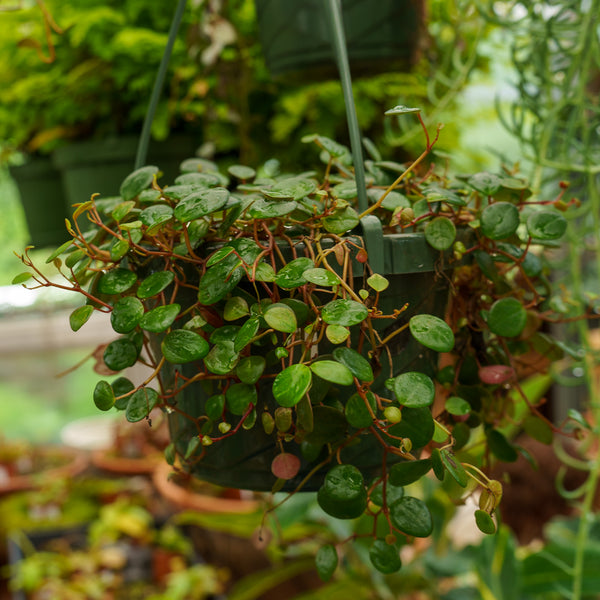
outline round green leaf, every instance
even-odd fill
[[[227,300],[223,312],[223,316],[226,321],[233,321],[247,315],[249,312],[248,304],[244,298],[237,296],[233,296]]]
[[[306,284],[307,282],[303,275],[304,271],[315,266],[312,260],[306,257],[301,257],[291,261],[276,273],[275,282],[279,287],[286,289],[292,289]]]
[[[234,343],[234,351],[239,352],[249,344],[259,330],[260,320],[258,317],[251,317],[242,325],[235,338]]]
[[[93,306],[89,305],[84,305],[74,310],[69,317],[69,321],[71,329],[75,332],[79,330],[89,319],[94,311]]]
[[[399,553],[399,547],[395,544],[389,544],[383,539],[375,539],[369,550],[369,557],[371,562],[375,569],[384,574],[389,574],[397,572],[401,568],[402,564]]]
[[[389,287],[389,280],[379,274],[376,273],[372,275],[367,279],[367,284],[373,289],[377,292],[382,292]]]
[[[499,459],[505,462],[515,462],[518,458],[518,453],[514,446],[512,445],[500,431],[493,429],[486,431],[486,437],[490,451]]]
[[[516,206],[507,202],[497,202],[487,206],[482,212],[480,217],[481,229],[484,235],[489,238],[495,240],[505,239],[515,234],[520,223],[519,212]]]
[[[389,471],[389,482],[394,486],[401,487],[412,483],[418,480],[430,471],[432,467],[432,463],[431,459],[424,459],[420,460],[400,462],[393,465],[392,466]]]
[[[174,215],[180,222],[189,222],[216,212],[222,210],[225,206],[229,198],[229,191],[224,188],[211,188],[194,192],[186,197],[177,204],[174,211]]]
[[[235,415],[240,416],[246,412],[250,405],[256,404],[257,398],[257,392],[255,386],[242,383],[237,383],[230,386],[225,393],[226,403],[228,411]]]
[[[135,388],[134,384],[126,377],[120,377],[115,380],[111,384],[115,397],[115,408],[119,410],[125,410],[129,401],[130,394]]]
[[[304,325],[308,320],[311,315],[311,310],[306,303],[300,300],[293,298],[282,298],[280,302],[290,307],[294,312],[296,316],[297,321],[300,326]]]
[[[411,407],[423,407],[430,406],[433,402],[435,394],[435,387],[431,378],[424,374],[419,372],[408,372],[398,375],[394,380],[394,385],[393,389],[399,403],[404,406]]]
[[[327,338],[331,343],[336,344],[340,344],[344,342],[350,335],[350,331],[348,328],[338,325],[327,325],[325,334]]]
[[[515,337],[521,334],[525,327],[527,320],[527,311],[520,301],[512,297],[508,297],[497,300],[492,306],[489,311],[487,321],[488,326],[492,332],[503,337]]]
[[[125,178],[121,184],[120,189],[120,196],[126,201],[132,200],[152,184],[154,177],[159,171],[158,167],[154,166],[144,166],[134,171]]]
[[[256,172],[253,168],[243,165],[233,165],[228,168],[228,173],[237,179],[244,181],[253,180],[256,176]]]
[[[499,190],[501,185],[504,183],[504,179],[496,175],[486,172],[482,172],[472,175],[468,180],[468,184],[476,190],[488,195],[494,195]]]
[[[433,523],[431,514],[425,503],[419,499],[409,496],[405,496],[390,505],[390,517],[392,524],[407,535],[418,537],[427,537],[432,533],[433,527]]]
[[[254,384],[259,380],[265,369],[266,365],[266,361],[264,357],[260,356],[247,356],[240,360],[236,367],[236,374],[243,383],[250,384]]]
[[[324,583],[330,580],[338,565],[338,555],[334,545],[328,544],[320,547],[318,550],[315,557],[315,567],[320,578]]]
[[[205,357],[204,362],[207,369],[211,372],[218,375],[223,375],[227,374],[236,367],[239,359],[239,353],[235,351],[234,343],[229,341],[224,341],[215,345]]]
[[[181,306],[178,304],[168,304],[164,306],[158,306],[147,312],[142,318],[140,322],[140,327],[153,333],[159,333],[169,328],[173,323],[181,310]]]
[[[276,277],[275,271],[272,266],[268,264],[263,262],[259,262],[256,266],[254,273],[254,280],[258,281],[271,282],[275,281]]]
[[[492,517],[486,512],[482,510],[475,510],[475,518],[476,524],[479,530],[484,534],[491,535],[496,533],[496,526]]]
[[[320,506],[327,514],[340,519],[352,519],[360,516],[367,507],[367,493],[362,475],[354,465],[342,464],[333,467],[327,474],[324,481],[317,494],[317,499]]]
[[[269,189],[264,189],[260,191],[268,198],[281,199],[286,199],[299,200],[313,193],[317,188],[317,184],[315,180],[297,177],[286,179],[276,184]]]
[[[222,393],[218,395],[214,395],[207,399],[205,406],[205,412],[208,418],[212,421],[216,421],[221,419],[225,406],[225,397]]]
[[[322,318],[325,323],[346,326],[352,326],[360,323],[366,319],[368,315],[368,308],[363,304],[352,300],[342,299],[338,299],[330,302],[323,307],[322,312]]]
[[[340,278],[335,274],[323,268],[311,268],[303,271],[303,277],[309,282],[322,287],[329,287],[337,285],[340,283]]]
[[[152,229],[161,225],[171,220],[173,213],[172,207],[166,204],[156,204],[146,208],[140,212],[139,219],[148,229]]]
[[[344,365],[338,362],[330,360],[320,360],[311,364],[310,368],[313,373],[326,381],[340,385],[348,386],[354,384],[354,377],[351,371]]]
[[[458,416],[464,416],[470,414],[471,410],[471,405],[465,400],[459,397],[452,396],[447,399],[445,403],[445,408],[447,412],[453,415]]]
[[[258,197],[252,204],[249,209],[250,216],[254,219],[262,219],[279,218],[288,215],[298,208],[298,204],[294,201],[267,201]]]
[[[345,415],[348,422],[351,426],[359,429],[368,427],[373,424],[373,417],[377,412],[377,405],[375,397],[372,392],[366,392],[366,400],[361,397],[358,393],[352,395],[348,400],[345,407]],[[367,402],[369,403],[371,410],[367,407]]]
[[[358,225],[360,221],[357,212],[351,207],[348,206],[337,210],[322,219],[323,227],[329,232],[337,235],[341,235],[349,231]]]
[[[452,221],[446,217],[440,217],[433,218],[425,227],[424,234],[427,241],[434,249],[442,251],[451,247],[455,240],[456,236],[456,228]]]
[[[385,486],[385,503],[388,507],[397,500],[398,500],[404,496],[404,488],[392,485],[388,480]],[[380,481],[371,493],[371,501],[381,508],[384,504],[384,488],[383,481]]]
[[[127,405],[126,412],[126,419],[130,422],[137,422],[147,417],[157,404],[159,399],[158,393],[152,388],[145,387],[138,390],[132,394]]]
[[[152,274],[143,280],[138,287],[137,294],[138,298],[143,299],[149,298],[160,293],[172,283],[174,279],[174,273],[170,271],[161,271]]]
[[[427,445],[431,440],[434,434],[435,428],[434,422],[431,411],[428,407],[412,408],[406,407],[402,409],[402,420],[390,428],[390,433],[395,436],[410,439],[414,449],[421,448]]]
[[[235,262],[238,266],[232,265],[229,261],[225,260],[208,269],[202,277],[199,284],[198,290],[198,299],[201,304],[208,306],[214,304],[223,298],[236,287],[243,275],[243,271],[239,266],[239,261]]]
[[[119,371],[135,364],[139,355],[138,349],[135,343],[129,339],[121,338],[110,343],[106,348],[103,356],[104,362],[108,368],[114,371]]]
[[[281,303],[276,303],[267,307],[263,313],[263,317],[266,322],[271,328],[284,333],[294,333],[298,327],[295,314],[292,308],[285,304]]]
[[[424,346],[437,352],[448,352],[452,350],[454,346],[454,335],[450,327],[441,319],[432,315],[424,314],[419,314],[412,317],[409,322],[410,332],[415,339]]]
[[[98,281],[98,291],[103,294],[122,294],[131,288],[137,281],[137,277],[135,273],[127,269],[121,268],[115,268],[103,274]]]
[[[284,407],[292,407],[297,405],[310,388],[312,380],[311,370],[305,364],[294,364],[281,371],[276,377],[273,383],[272,390],[273,395],[278,404]]]
[[[234,248],[230,246],[226,246],[220,248],[210,255],[210,256],[206,262],[206,266],[207,268],[212,266],[229,256],[234,252]]]
[[[527,228],[530,236],[535,239],[544,240],[556,240],[561,238],[564,234],[567,228],[567,221],[561,214],[555,211],[547,210],[542,210],[532,213],[527,220]]]
[[[115,395],[112,387],[107,381],[101,380],[96,385],[93,394],[94,405],[100,410],[106,411],[112,408],[115,403]]]
[[[553,432],[551,426],[544,420],[530,413],[523,421],[523,428],[526,434],[536,440],[548,445],[552,443],[553,439]]]
[[[172,363],[179,364],[185,363],[200,359],[206,356],[209,350],[209,345],[203,337],[193,331],[181,329],[169,332],[164,338],[161,344],[161,351],[166,360]]]
[[[338,347],[333,352],[333,358],[348,368],[355,377],[364,382],[370,382],[374,380],[374,375],[370,363],[359,353],[357,351],[347,347]]]
[[[130,243],[128,239],[116,239],[112,245],[110,249],[110,254],[111,260],[116,262],[118,261],[127,254],[130,248]]]
[[[115,332],[123,334],[128,333],[136,327],[144,315],[144,307],[140,300],[132,296],[127,296],[118,300],[114,307],[110,317],[112,327]]]

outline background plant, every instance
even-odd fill
[[[563,331],[566,339],[584,348],[572,370],[555,374],[561,384],[572,386],[584,381],[588,397],[579,403],[571,403],[569,414],[584,407],[591,422],[586,440],[579,449],[579,458],[572,460],[559,444],[556,449],[566,464],[588,473],[588,480],[577,490],[562,490],[566,497],[577,501],[582,514],[574,541],[576,552],[559,564],[569,580],[559,587],[564,597],[580,599],[586,595],[586,542],[591,530],[591,518],[600,470],[597,454],[589,455],[588,451],[598,437],[598,349],[594,333],[600,271],[599,236],[600,200],[598,189],[599,123],[598,96],[599,52],[597,30],[600,6],[597,1],[586,4],[578,2],[545,3],[519,2],[487,7],[487,17],[512,35],[512,56],[518,96],[510,110],[503,115],[505,125],[521,142],[526,157],[532,162],[533,193],[540,194],[549,186],[564,179],[572,192],[581,199],[581,207],[570,212],[567,243],[556,257],[554,266],[569,291],[564,303],[557,298],[555,306],[575,322]],[[569,371],[576,377],[564,377]]]

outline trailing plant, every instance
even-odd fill
[[[565,497],[575,502],[581,513],[577,533],[571,541],[576,551],[560,562],[560,583],[555,582],[554,589],[563,596],[578,600],[586,595],[589,575],[585,548],[593,527],[595,500],[600,474],[600,464],[597,452],[600,417],[598,366],[599,360],[596,326],[600,270],[600,197],[598,185],[600,172],[598,166],[600,113],[598,101],[598,81],[600,70],[598,28],[599,2],[582,3],[571,1],[548,5],[526,1],[519,4],[519,11],[507,7],[486,5],[483,13],[490,22],[503,27],[511,37],[511,55],[518,94],[510,110],[502,115],[505,126],[521,143],[525,156],[531,163],[533,192],[540,196],[551,186],[569,187],[570,193],[580,199],[579,207],[566,213],[568,223],[563,250],[553,257],[553,269],[561,278],[566,297],[556,299],[553,306],[565,316],[561,335],[575,347],[581,348],[568,368],[554,371],[555,379],[563,388],[567,406],[558,417],[572,416],[578,420],[586,433],[578,446],[564,449],[562,443],[555,444],[557,455],[569,466],[588,474],[587,481],[576,490],[565,490],[562,475],[557,484]],[[583,385],[585,398],[575,393]]]
[[[158,185],[158,167],[144,166],[122,181],[120,198],[91,198],[77,206],[68,228],[72,238],[49,256],[62,279],[48,279],[29,258],[27,249],[20,258],[29,269],[14,282],[72,290],[86,300],[70,317],[71,328],[77,332],[95,311],[110,315],[111,326],[120,337],[106,345],[103,358],[107,368],[118,373],[138,362],[152,369],[147,379],[137,386],[124,376],[98,381],[92,397],[100,410],[123,410],[128,421],[144,421],[157,406],[170,415],[172,440],[165,454],[170,463],[206,476],[203,465],[230,453],[240,462],[239,448],[227,446],[238,439],[251,446],[251,455],[266,455],[272,474],[267,490],[317,489],[320,508],[336,518],[351,519],[366,513],[373,517],[371,561],[383,573],[400,569],[397,539],[430,536],[434,519],[424,501],[403,491],[405,486],[430,476],[453,482],[459,496],[481,491],[476,523],[487,534],[495,531],[494,515],[502,496],[502,485],[484,474],[493,460],[516,461],[519,449],[509,440],[515,424],[523,423],[532,436],[550,438],[557,429],[539,410],[544,398],[528,399],[522,380],[532,352],[551,360],[562,353],[560,345],[540,330],[553,316],[544,250],[554,247],[566,228],[564,189],[553,199],[532,201],[527,183],[514,173],[480,173],[457,180],[422,164],[437,140],[426,131],[426,149],[410,167],[382,160],[370,143],[372,158],[366,162],[369,207],[360,213],[356,207],[357,189],[348,148],[317,134],[302,140],[316,146],[323,161],[315,171],[278,175],[270,162],[258,170],[238,164],[221,173],[215,164],[198,158],[186,160],[174,185]],[[415,264],[432,259],[437,275],[433,279],[453,290],[448,314],[432,315],[406,303],[407,289],[387,297],[391,276],[382,275],[381,247],[366,243],[369,219],[379,227],[381,240],[416,241]],[[318,570],[325,579],[337,565],[336,548],[326,544],[317,555]],[[194,397],[198,413],[186,412],[185,394]],[[388,114],[416,113],[420,110],[398,106]],[[228,476],[217,469],[209,472],[214,479]],[[416,347],[416,357],[409,359],[409,347]]]

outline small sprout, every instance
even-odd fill
[[[207,435],[203,435],[205,436],[202,436],[201,442],[203,446],[209,446],[213,444],[213,441],[211,437]]]
[[[220,422],[218,426],[220,433],[225,434],[231,430],[231,424],[226,422]]]
[[[262,413],[261,418],[263,429],[267,435],[270,435],[273,431],[275,427],[275,421],[272,415],[266,411]]]
[[[386,116],[393,115],[397,115],[414,113],[418,113],[422,112],[420,108],[409,107],[402,105],[398,105],[393,108],[388,110],[384,113]]]
[[[395,424],[400,422],[402,418],[402,412],[398,407],[394,406],[389,406],[384,409],[384,417],[391,423]]]

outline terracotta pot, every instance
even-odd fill
[[[152,477],[154,485],[161,495],[178,508],[184,510],[192,510],[202,512],[227,513],[249,513],[257,510],[260,504],[257,500],[244,498],[239,490],[233,490],[220,488],[206,483],[207,489],[218,493],[218,495],[200,493],[185,486],[170,476],[174,471],[172,467],[166,463],[161,463],[155,469]]]
[[[87,454],[69,448],[48,446],[34,449],[32,456],[33,465],[30,472],[18,474],[7,465],[5,466],[0,463],[0,469],[6,476],[0,478],[0,495],[12,492],[36,489],[45,481],[64,478],[71,478],[81,473],[87,468],[89,461]],[[46,468],[42,465],[40,469],[37,468],[36,462],[51,457],[59,461],[59,465]]]

